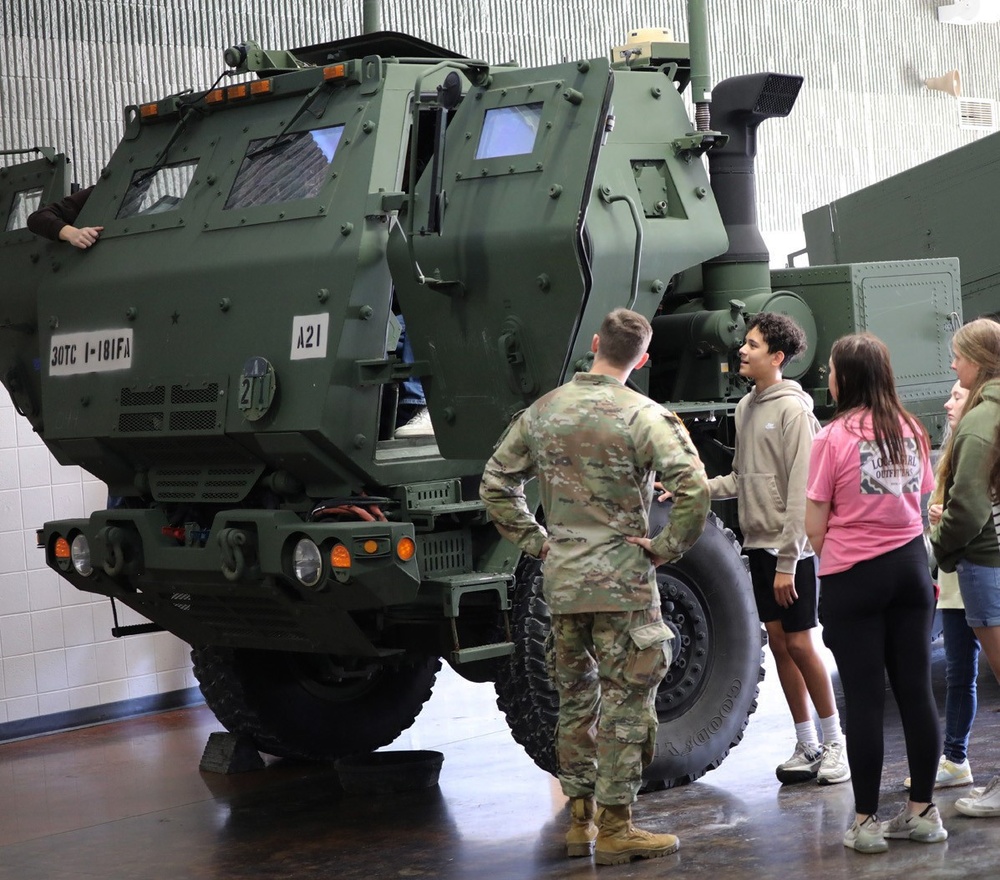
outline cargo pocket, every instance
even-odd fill
[[[658,685],[669,667],[672,657],[671,641],[674,635],[661,619],[635,628],[630,631],[629,655],[624,668],[624,679],[633,686],[643,688],[652,688]]]
[[[649,758],[651,737],[649,723],[645,721],[620,721],[615,725],[614,752],[610,764],[610,778],[613,784],[628,785],[640,779],[643,769]],[[627,787],[615,792],[619,797],[627,792]]]

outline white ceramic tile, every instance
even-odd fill
[[[5,700],[5,704],[8,722],[38,717],[38,697],[33,695],[17,698]]]
[[[95,637],[92,606],[86,605],[74,605],[61,608],[63,624],[64,642],[67,647],[71,646],[92,645]]]
[[[18,418],[14,410],[8,407],[0,407],[0,450],[15,449],[17,445],[17,436],[15,419]],[[5,393],[5,389],[0,388]]]
[[[28,524],[22,532],[22,545],[24,557],[24,570],[35,570],[46,569],[45,551],[37,546],[36,528],[42,524],[40,523],[36,525]]]
[[[7,706],[4,700],[0,699],[0,723],[5,723],[8,721]]]
[[[191,686],[188,682],[188,677],[184,670],[176,669],[157,673],[156,678],[157,688],[156,693],[168,693],[183,690]]]
[[[27,581],[27,574],[23,572],[15,572],[0,575],[0,617],[6,615],[26,612],[30,610]]]
[[[96,646],[92,644],[78,646],[67,647],[66,652],[67,678],[69,687],[80,687],[99,683]]]
[[[7,700],[16,697],[34,696],[37,692],[37,685],[35,671],[34,656],[29,654],[13,657],[3,658],[4,689]]]
[[[114,625],[114,620],[112,610],[111,601],[106,598],[104,600],[92,606],[95,635],[95,641],[100,642],[112,639],[111,630]],[[119,612],[119,622],[121,622],[121,611],[124,607],[119,602],[118,606]]]
[[[65,648],[63,628],[62,608],[55,608],[34,612],[30,615],[33,640],[33,649],[37,652]]]
[[[0,490],[7,490],[19,488],[19,475],[17,451],[13,448],[0,448]],[[0,420],[2,420],[2,413],[0,413]]]
[[[39,715],[42,716],[68,711],[71,707],[69,695],[68,691],[63,690],[44,693],[38,695]]]
[[[19,448],[34,448],[45,449],[41,439],[31,426],[30,422],[26,419],[15,414],[15,424],[17,439],[17,444]],[[47,456],[50,454],[46,451]]]
[[[43,445],[26,447],[22,446],[18,449],[18,459],[20,486],[24,488],[38,486],[49,486],[51,482],[50,464],[51,455]]]
[[[49,519],[58,520],[74,518],[84,518],[85,514],[83,488],[81,481],[59,485],[52,485],[51,490],[53,512]]]
[[[81,468],[75,465],[62,465],[53,459],[50,466],[51,472],[51,481],[54,486],[68,484],[81,484],[83,472]]]
[[[100,693],[100,687],[95,684],[82,687],[74,687],[69,690],[70,705],[71,709],[79,709],[99,705],[101,700]]]
[[[25,568],[25,559],[23,531],[12,531],[10,532],[0,532],[0,573],[23,572]]]
[[[92,644],[73,647],[67,647],[66,652],[67,676],[68,684],[71,688],[97,684],[99,680],[96,655],[96,647]]]
[[[14,489],[1,489],[0,494],[0,532],[6,532],[19,531],[23,528],[21,496],[20,490]]]
[[[155,673],[128,679],[128,684],[129,698],[134,699],[154,695],[158,693],[157,684],[157,677]]]
[[[157,671],[153,635],[146,634],[124,638],[127,675],[131,677],[150,675]]]
[[[107,501],[108,493],[106,485],[102,482],[98,481],[84,481],[83,486],[83,497],[84,515],[89,516],[94,510],[103,510],[107,508]]]
[[[29,599],[32,611],[38,611],[61,608],[62,602],[62,578],[51,569],[45,567],[27,572]]]
[[[183,669],[191,665],[190,656],[190,646],[186,643],[171,634],[161,633],[154,637],[155,653],[155,667],[158,672],[177,669]]]
[[[95,645],[98,676],[99,682],[107,682],[118,679],[125,679],[127,675],[124,644],[119,640],[108,642],[102,642]]]
[[[37,687],[40,694],[64,689],[68,687],[66,656],[64,649],[54,651],[45,651],[34,655],[35,663]]]
[[[46,522],[54,519],[53,512],[52,487],[48,485],[21,489],[21,498],[22,518],[26,529],[34,530],[40,527]]]
[[[121,701],[129,699],[129,690],[127,681],[123,680],[110,681],[102,682],[99,686],[100,700],[100,704],[104,704]]]
[[[0,642],[5,659],[21,655],[29,655],[33,650],[31,615],[26,613],[0,616]]]

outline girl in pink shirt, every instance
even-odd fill
[[[888,349],[870,333],[839,338],[830,351],[829,389],[838,407],[833,421],[816,435],[812,449],[807,490],[806,532],[820,560],[820,616],[824,640],[836,659],[845,698],[847,750],[857,814],[843,841],[845,846],[867,854],[887,851],[886,837],[936,843],[948,838],[935,805],[931,802],[941,745],[939,721],[931,687],[930,642],[935,599],[923,537],[920,497],[934,488],[927,435],[917,419],[903,409],[896,392]],[[899,815],[884,824],[876,816],[884,753],[883,730],[885,669],[902,718],[912,782],[909,802]]]

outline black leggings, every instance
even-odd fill
[[[922,536],[904,546],[858,564],[843,572],[821,577],[820,617],[824,640],[836,659],[845,698],[847,748],[857,814],[877,813],[884,751],[883,724],[885,693],[884,667],[900,712],[912,784],[910,798],[914,802],[931,802],[942,742],[939,719],[931,687],[930,644],[935,600]]]

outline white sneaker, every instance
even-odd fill
[[[955,803],[956,810],[965,815],[975,817],[987,817],[1000,816],[1000,776],[993,778],[987,786],[980,791],[974,788],[972,796],[957,799]]]
[[[851,775],[846,752],[846,744],[842,741],[822,745],[822,756],[817,775],[817,780],[820,785],[828,785],[841,783],[850,780]]]
[[[881,853],[888,851],[888,845],[885,839],[883,826],[875,815],[870,815],[859,825],[856,820],[844,835],[843,842],[844,846],[865,854]]]
[[[939,762],[935,785],[935,789],[962,786],[972,784],[974,780],[968,759],[959,763],[953,762],[942,754]],[[908,791],[911,787],[911,778],[907,777],[904,781],[904,786]]]
[[[816,777],[824,754],[821,748],[797,742],[792,756],[784,762],[778,765],[775,772],[778,779],[783,784],[807,781]]]
[[[428,408],[423,406],[408,422],[395,430],[394,437],[410,437],[433,436],[434,432]]]
[[[945,841],[948,837],[948,832],[943,826],[939,812],[936,806],[932,803],[919,814],[910,814],[905,807],[900,813],[886,824],[883,829],[885,837],[895,839],[907,839],[924,843],[936,843]]]

